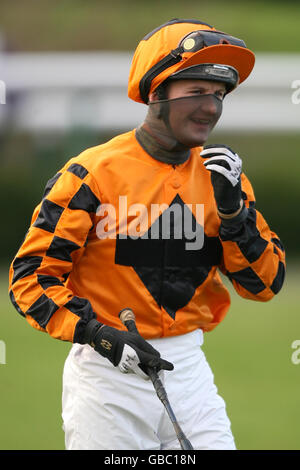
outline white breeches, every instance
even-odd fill
[[[88,345],[73,344],[65,364],[63,379],[63,422],[66,449],[75,450],[158,450],[181,449],[173,427],[165,409],[155,393],[152,382],[144,380],[135,374],[123,374],[106,359],[101,356]],[[225,407],[224,401],[218,394],[213,375],[202,350],[203,334],[201,329],[181,336],[148,340],[161,353],[161,357],[173,363],[175,370],[163,372],[162,379],[172,408],[183,431],[192,444],[195,450],[234,450],[235,445]]]

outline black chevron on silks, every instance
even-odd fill
[[[204,282],[212,268],[220,263],[222,252],[222,245],[217,237],[208,237],[204,232],[203,237],[203,247],[197,250],[186,250],[186,244],[194,241],[185,238],[183,229],[181,240],[175,237],[176,228],[175,224],[183,224],[183,218],[170,218],[170,239],[164,239],[162,228],[162,214],[148,230],[147,234],[137,239],[117,237],[116,244],[115,263],[121,265],[132,266],[139,277],[158,305],[166,310],[171,317],[175,319],[176,311],[188,304],[198,287]],[[183,210],[184,203],[178,194],[166,210],[172,210],[173,204],[179,204]],[[197,222],[193,214],[191,214],[193,232],[198,225],[198,231],[203,230]],[[160,234],[157,239],[150,238],[153,232]]]

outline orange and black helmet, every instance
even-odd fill
[[[212,26],[199,20],[173,19],[157,28],[145,36],[140,42],[134,54],[129,75],[128,90],[128,95],[132,100],[142,103],[148,103],[148,95],[169,78],[202,78],[223,81],[228,85],[228,92],[247,78],[254,67],[255,57],[253,52],[247,48],[243,41],[216,29]],[[200,65],[207,68],[196,67]]]

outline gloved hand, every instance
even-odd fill
[[[148,366],[158,372],[163,369],[166,370],[173,370],[174,366],[169,362],[160,358],[160,353],[156,350],[145,340],[137,333],[122,331],[112,327],[104,325],[94,319],[87,324],[85,338],[86,342],[92,346],[100,354],[108,359],[114,366],[118,366],[121,372],[126,373],[134,372],[146,380],[150,378],[147,373]]]
[[[217,145],[206,145],[200,154],[201,157],[209,159],[204,162],[204,166],[211,172],[211,180],[214,191],[214,195],[217,205],[218,211],[224,215],[233,214],[242,208],[241,178],[242,162],[238,155],[229,147],[221,144]]]

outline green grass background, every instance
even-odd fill
[[[299,1],[287,0],[283,1],[277,0],[246,0],[242,1],[232,0],[197,1],[193,0],[112,0],[108,2],[104,0],[55,0],[1,0],[0,9],[0,29],[6,34],[10,47],[24,51],[67,50],[133,50],[140,39],[159,25],[173,18],[192,18],[201,20],[245,40],[254,51],[299,52],[300,38],[298,33],[300,10]]]
[[[300,337],[299,293],[300,273],[297,265],[291,265],[288,270],[286,283],[280,294],[268,303],[259,303],[242,299],[238,296],[226,280],[224,280],[232,294],[232,308],[223,322],[212,332],[205,335],[204,349],[214,373],[219,392],[227,402],[227,408],[238,448],[244,450],[283,450],[300,449],[300,425],[299,388],[300,366],[292,363],[292,342]],[[1,274],[0,291],[1,339],[6,345],[6,364],[0,364],[0,449],[11,450],[38,449],[55,450],[64,448],[61,414],[62,371],[65,358],[71,345],[51,338],[47,335],[35,330],[14,310],[7,297],[7,273],[3,270]]]

